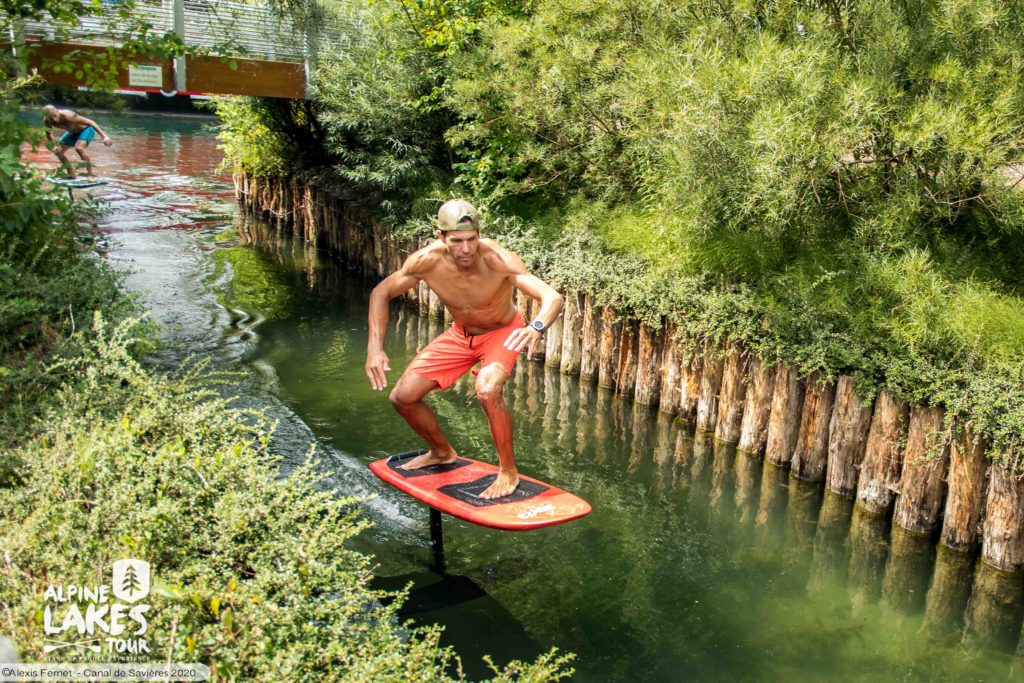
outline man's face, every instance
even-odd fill
[[[479,251],[480,244],[478,231],[474,229],[458,230],[442,232],[442,238],[450,255],[460,267],[471,266],[475,261]]]

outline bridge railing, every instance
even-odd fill
[[[308,38],[290,22],[279,17],[268,7],[221,0],[183,0],[184,30],[183,40],[188,45],[197,47],[212,54],[287,62],[302,62],[310,59]],[[57,31],[51,21],[25,21],[23,34],[29,39],[103,45],[111,44],[112,33],[125,28],[117,0],[103,0],[109,11],[101,15],[83,17],[74,28]],[[150,24],[152,32],[160,34],[175,30],[175,0],[142,0],[136,4],[132,12],[132,19]],[[318,39],[334,42],[343,38],[343,27],[333,26],[318,30]]]

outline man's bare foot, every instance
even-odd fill
[[[455,462],[457,458],[457,454],[453,451],[446,455],[435,455],[431,450],[426,453],[416,457],[398,468],[400,469],[415,470],[434,465],[449,464]]]
[[[482,499],[491,499],[500,498],[512,494],[516,489],[519,483],[519,479],[516,473],[506,473],[500,471],[493,483],[478,496]]]

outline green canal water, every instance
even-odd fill
[[[571,524],[525,533],[500,532],[444,519],[448,578],[432,573],[426,508],[375,479],[366,465],[383,454],[419,447],[415,436],[389,406],[386,393],[372,392],[364,373],[369,282],[306,246],[238,216],[228,179],[215,170],[221,154],[202,121],[124,117],[102,121],[116,141],[113,149],[96,148],[97,172],[113,181],[94,193],[112,207],[98,225],[108,243],[105,258],[130,273],[126,281],[161,321],[168,346],[152,360],[161,367],[175,368],[191,357],[208,358],[216,369],[236,370],[239,403],[264,409],[280,422],[275,441],[287,469],[308,458],[311,446],[340,494],[368,497],[363,507],[375,526],[358,540],[358,549],[375,556],[381,585],[412,585],[411,617],[419,623],[441,623],[472,677],[487,675],[480,658],[489,652],[498,662],[533,657],[553,646],[577,654],[575,681],[839,680],[978,681],[1022,680],[1022,663],[1014,654],[1020,630],[1020,578],[974,576],[973,564],[938,552],[929,540],[891,535],[885,522],[851,514],[850,505],[789,480],[787,474],[715,444],[665,416],[627,403],[607,392],[534,363],[520,362],[506,392],[514,414],[518,464],[523,472],[575,492],[593,504],[593,514]],[[466,380],[431,401],[455,447],[466,456],[495,460],[484,417]],[[393,304],[386,346],[394,382],[412,355],[441,328]],[[51,164],[43,152],[34,161]]]

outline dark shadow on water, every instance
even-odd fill
[[[440,640],[442,645],[453,647],[460,656],[464,673],[473,681],[491,677],[493,673],[481,657],[488,653],[499,667],[515,659],[530,660],[535,658],[545,650],[533,640],[511,612],[486,592],[477,581],[467,576],[457,575],[440,575],[433,572],[424,571],[401,575],[375,578],[372,583],[374,590],[399,591],[411,584],[408,595],[399,612],[401,617],[411,619],[416,626],[441,625],[445,628]]]

